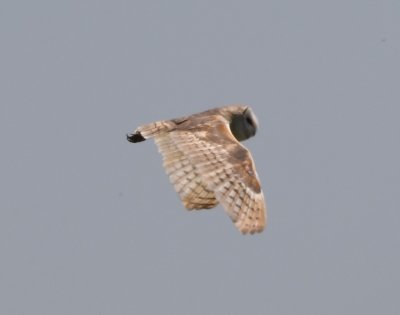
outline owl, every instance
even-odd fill
[[[140,126],[131,134],[127,134],[128,141],[135,143],[144,141],[153,137],[163,158],[163,165],[169,178],[186,209],[210,209],[215,207],[220,203],[239,231],[243,234],[261,232],[266,224],[266,207],[260,183],[251,154],[240,142],[249,138],[256,134],[258,123],[257,119],[250,107],[241,105],[233,105],[213,109],[189,116],[168,120],[162,120]]]

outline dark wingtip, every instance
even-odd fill
[[[127,134],[127,140],[130,142],[135,143],[145,141],[145,139],[141,134],[140,132],[137,132],[133,134]]]

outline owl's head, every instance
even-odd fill
[[[232,114],[230,124],[230,128],[232,133],[238,141],[242,141],[247,139],[255,135],[258,127],[258,120],[253,112],[250,107],[245,107],[244,110],[237,112]]]

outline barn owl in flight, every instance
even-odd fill
[[[249,106],[234,105],[213,109],[193,115],[175,119],[158,121],[140,126],[131,134],[127,136],[129,142],[137,143],[153,137],[163,158],[163,165],[183,204],[188,210],[197,209],[210,209],[221,203],[227,213],[242,234],[261,232],[266,224],[266,207],[259,180],[251,154],[240,142],[254,136],[257,130],[258,120]]]

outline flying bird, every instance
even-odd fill
[[[258,123],[257,119],[250,107],[242,105],[231,105],[210,110],[184,117],[168,120],[162,120],[140,126],[131,134],[127,134],[128,141],[135,143],[144,141],[153,137],[163,158],[163,165],[183,204],[188,210],[197,209],[210,209],[221,204],[239,231],[243,234],[261,232],[266,224],[266,207],[260,183],[251,154],[240,142],[249,138],[256,134]]]

